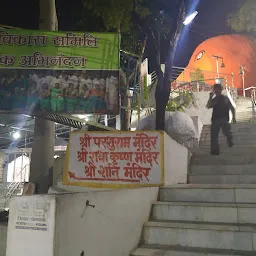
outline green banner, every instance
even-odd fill
[[[41,31],[21,30],[0,30],[0,112],[39,114],[47,112],[53,113],[72,114],[94,113],[105,114],[117,114],[119,110],[118,92],[119,84],[119,73],[120,35],[116,33],[47,32]]]
[[[99,70],[119,70],[119,34],[113,33],[92,33],[62,32],[48,32],[24,30],[4,30],[0,32],[0,67],[11,68],[40,68],[63,69],[76,69]]]

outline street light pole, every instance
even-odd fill
[[[231,76],[232,74],[232,86],[234,89],[234,72],[232,72]]]
[[[243,93],[243,97],[245,97],[245,66],[240,66],[240,73],[242,76],[242,81]]]
[[[219,69],[219,59],[222,59],[223,62],[223,57],[215,55],[212,55],[213,58],[216,59],[217,72],[218,78],[220,78]]]
[[[219,71],[219,62],[218,58],[216,58],[217,72],[218,78],[220,78]]]

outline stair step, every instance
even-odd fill
[[[249,164],[247,165],[218,165],[216,168],[216,165],[192,165],[190,168],[189,175],[256,175],[256,164]]]
[[[256,251],[256,226],[248,225],[228,225],[197,223],[173,222],[148,222],[144,228],[144,244],[153,244],[171,246],[177,246],[201,248],[206,248],[229,250],[252,251]]]
[[[170,246],[158,246],[142,245],[142,246],[131,253],[131,256],[255,256],[255,252],[238,252],[240,251],[233,252],[229,250],[220,250],[206,249],[208,250],[198,248],[180,247],[174,246],[176,247]]]
[[[232,184],[228,185],[228,184],[223,185],[205,184],[184,184],[186,185],[169,186],[160,188],[159,195],[159,200],[167,202],[206,202],[211,203],[215,202],[220,203],[256,203],[256,185],[252,184],[248,185],[242,184]]]
[[[233,134],[234,142],[235,145],[240,144],[248,144],[248,147],[250,144],[254,144],[256,140],[256,134],[254,135],[248,135],[250,134],[244,135],[240,135]],[[206,136],[208,137],[202,138],[200,140],[200,146],[209,145],[210,145],[211,141],[210,134]],[[227,144],[227,140],[226,137],[219,136],[218,143],[221,144]]]
[[[161,187],[159,191],[159,201],[154,203],[152,208],[151,221],[144,226],[143,233],[143,245],[130,255],[135,256],[222,256],[226,255],[255,256],[256,252],[256,142],[256,124],[239,123],[232,125],[235,147],[228,149],[225,136],[220,134],[219,140],[221,156],[210,156],[210,126],[204,125],[199,148],[192,149],[192,159],[188,179],[191,184],[176,185]],[[251,113],[238,113],[237,118],[241,121],[249,120]]]
[[[243,119],[241,120],[248,118],[252,118],[253,114],[251,110],[250,112],[245,112],[247,113],[243,112],[240,113],[238,111],[236,117],[238,119],[236,120]]]
[[[238,134],[233,133],[234,141],[235,142],[238,144],[239,143],[250,141],[250,140],[255,141],[255,138],[256,134],[247,134],[249,133],[245,134],[237,133]],[[200,143],[205,143],[210,142],[210,134],[206,134],[208,135],[203,138],[202,137]],[[223,143],[225,142],[226,144],[226,137],[223,136],[219,136],[219,143]]]
[[[244,131],[247,130],[248,132],[248,129],[255,129],[256,131],[256,125],[255,123],[251,123],[247,124],[235,123],[237,124],[231,124],[232,129],[240,131]],[[203,131],[206,130],[210,130],[211,125],[210,124],[208,125],[204,125],[203,127]]]
[[[234,139],[234,145],[243,145],[247,146],[254,145],[256,144],[256,134],[255,137],[247,135],[247,137],[240,137],[233,135]],[[209,146],[211,143],[210,136],[209,138],[203,139],[201,139],[199,145],[202,146]],[[224,138],[220,137],[218,141],[219,144],[223,144],[226,145],[227,143],[227,142],[226,138]]]
[[[196,203],[192,202],[157,202],[153,205],[152,214],[152,221],[184,221],[201,222],[224,223],[247,223],[256,224],[256,204],[252,204],[212,203],[204,203],[200,202]]]
[[[188,179],[190,184],[256,184],[256,174],[252,175],[240,174],[242,175],[189,175]]]
[[[246,148],[253,149],[256,153],[256,144],[244,145],[234,145],[234,147],[230,149],[226,143],[222,144],[219,144],[220,153],[222,154],[224,152],[233,152],[231,151],[236,150],[238,151]],[[207,153],[209,156],[210,148],[210,144],[208,145],[202,145],[200,146],[200,150],[204,150],[206,154]],[[246,153],[242,154],[242,155],[246,155],[244,154]]]
[[[256,154],[256,147],[246,147],[248,146],[242,147],[237,147],[229,148],[226,144],[225,146],[227,147],[222,147],[222,145],[220,145],[220,149],[221,155],[232,155],[236,156],[245,155],[250,155],[255,156]],[[208,156],[210,155],[209,151],[210,147],[198,147],[196,148],[192,148],[191,151],[193,155],[194,156],[203,157],[208,155]]]
[[[252,155],[242,155],[239,157],[238,157],[234,155],[221,155],[221,154],[218,156],[212,156],[210,155],[202,157],[198,156],[192,156],[191,163],[193,165],[241,165],[252,164],[256,164],[256,157]]]
[[[241,140],[237,139],[234,137],[234,144],[235,146],[239,145],[243,145],[244,147],[248,146],[251,147],[256,146],[256,139],[252,138],[244,139]],[[211,144],[210,139],[207,141],[200,141],[199,145],[200,147],[203,146],[203,147],[206,146],[210,146]],[[227,144],[226,140],[222,140],[224,141],[219,141],[220,146],[221,145],[225,145]]]
[[[255,135],[256,131],[254,128],[253,130],[249,131],[240,131],[232,130],[232,134],[236,136],[240,136],[245,138],[250,136],[249,135],[248,133],[250,132],[250,134]],[[205,131],[202,131],[201,133],[201,137],[199,137],[203,140],[209,138],[210,138],[211,131],[209,130]],[[219,133],[219,138],[221,139],[225,139],[225,135],[224,135],[221,130]]]
[[[256,126],[251,127],[249,126],[255,123],[246,122],[244,123],[239,123],[245,127],[236,127],[232,126],[231,129],[233,134],[237,135],[238,134],[244,135],[247,131],[247,133],[253,133],[253,135],[256,131]],[[209,136],[211,132],[211,128],[210,127],[208,128],[203,128],[202,132],[201,133],[201,137],[202,139]],[[219,135],[224,137],[224,135],[221,131],[220,131]],[[250,127],[247,127],[248,126]]]
[[[238,112],[236,112],[236,118],[241,119],[249,117],[252,118],[253,116],[252,108],[250,111]]]

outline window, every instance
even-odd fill
[[[205,53],[204,49],[203,51],[199,52],[197,56],[196,57],[195,61],[200,60],[204,54]]]

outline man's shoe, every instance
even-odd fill
[[[211,155],[215,156],[219,155],[219,152],[211,152]]]

